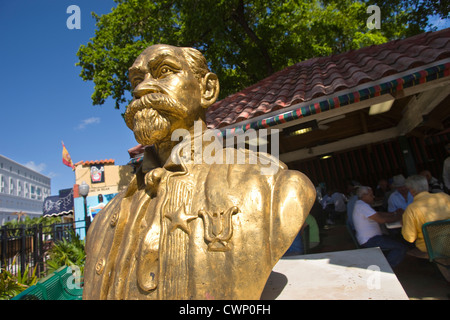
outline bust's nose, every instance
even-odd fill
[[[146,74],[146,75],[143,81],[136,86],[132,93],[135,98],[138,99],[145,95],[152,93],[156,93],[161,92],[161,90],[157,84],[155,79],[149,74]]]

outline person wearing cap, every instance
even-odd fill
[[[404,176],[400,174],[393,177],[393,181],[392,186],[396,189],[390,196],[388,200],[388,208],[387,208],[389,212],[394,212],[400,209],[405,210],[409,204],[413,202],[413,197],[405,185],[405,180]]]

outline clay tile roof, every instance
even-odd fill
[[[95,165],[106,164],[110,164],[114,165],[115,164],[115,160],[113,159],[105,159],[103,160],[98,160],[84,161],[80,161],[75,164],[75,166],[80,165],[86,166]]]
[[[414,68],[433,63],[450,57],[450,28],[439,31],[424,33],[405,39],[392,41],[384,44],[371,46],[331,56],[315,58],[295,64],[268,77],[253,85],[214,104],[207,110],[206,117],[208,126],[212,128],[220,128],[228,126],[266,114],[285,108],[323,96],[331,95],[342,90],[347,90],[361,85],[365,83],[373,83],[385,77],[405,72]]]

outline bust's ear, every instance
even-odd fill
[[[203,77],[201,87],[201,103],[202,107],[206,109],[207,108],[215,102],[218,96],[220,88],[219,83],[218,77],[213,73],[208,73]]]

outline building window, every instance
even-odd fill
[[[29,198],[29,191],[28,184],[26,181],[24,184],[24,196],[25,198]]]
[[[14,190],[14,186],[13,179],[11,178],[9,178],[9,194],[13,194]]]
[[[33,185],[31,185],[30,188],[30,193],[31,199],[36,199],[36,187]]]
[[[17,180],[17,194],[18,196],[22,196],[22,186],[21,181]]]
[[[5,181],[3,175],[0,175],[0,192],[3,193],[5,192]]]
[[[49,196],[49,192],[48,188],[43,188],[43,197],[44,199]]]

